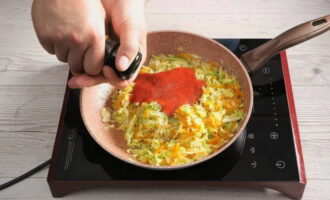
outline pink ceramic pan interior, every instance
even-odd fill
[[[327,31],[330,27],[330,16],[316,19],[297,26],[287,31],[270,41],[253,50],[242,55],[242,61],[222,45],[210,39],[195,34],[177,31],[161,31],[149,33],[147,39],[147,58],[145,63],[148,63],[150,56],[160,54],[177,54],[177,47],[183,47],[186,52],[199,55],[204,59],[221,63],[224,69],[229,73],[237,77],[243,91],[244,97],[244,106],[245,116],[230,141],[215,152],[208,156],[189,164],[170,166],[154,166],[141,163],[135,160],[126,152],[127,148],[124,138],[124,132],[116,129],[112,129],[108,130],[101,119],[100,110],[109,103],[108,100],[114,89],[111,85],[106,83],[83,89],[81,95],[81,99],[80,104],[82,117],[89,132],[96,142],[109,153],[122,160],[131,164],[150,169],[161,170],[166,170],[183,168],[197,164],[207,160],[219,154],[232,144],[242,132],[246,125],[250,117],[253,103],[253,92],[251,82],[247,71],[255,71],[270,58],[281,50],[299,43]]]

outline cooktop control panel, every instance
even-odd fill
[[[281,55],[276,55],[255,73],[250,76],[252,81],[254,93],[254,104],[251,118],[247,126],[247,131],[244,149],[239,161],[232,171],[223,179],[232,180],[261,180],[259,181],[273,180],[288,181],[299,180],[299,176],[292,128],[283,72],[281,59]],[[241,39],[238,44],[237,48],[235,48],[234,53],[239,56],[245,52],[249,51],[267,41],[268,40],[261,40]]]

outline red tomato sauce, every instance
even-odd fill
[[[135,85],[134,89],[132,93],[131,102],[140,102],[138,103],[157,101],[162,107],[162,111],[171,116],[177,108],[184,104],[194,104],[198,100],[202,93],[202,87],[204,86],[204,82],[196,78],[194,70],[186,67],[180,67],[172,70],[152,74],[148,73],[144,73],[139,75],[135,81]]]

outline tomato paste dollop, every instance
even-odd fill
[[[202,93],[202,87],[204,86],[204,82],[196,78],[194,70],[190,68],[184,67],[180,67],[171,70],[157,73],[144,73],[139,75],[135,81],[135,86],[131,98],[131,102],[136,102],[140,103],[145,102],[150,102],[154,101],[158,103],[162,106],[162,111],[169,115],[173,114],[177,108],[184,104],[194,104],[198,100]]]

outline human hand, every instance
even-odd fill
[[[114,31],[119,37],[121,45],[118,51],[116,61],[116,65],[119,70],[123,71],[127,68],[139,49],[144,55],[145,51],[146,29],[144,15],[144,4],[143,0],[105,0],[101,1],[75,0],[34,0],[32,8],[32,17],[35,29],[39,40],[43,47],[51,54],[55,54],[60,61],[68,62],[71,71],[74,75],[68,83],[70,88],[86,87],[107,81],[116,87],[124,87],[134,80],[135,76],[127,81],[120,80],[109,67],[104,67],[105,34],[109,26],[107,18],[111,20]]]
[[[139,50],[142,54],[143,58],[141,64],[143,63],[145,58],[146,52],[146,37],[147,31],[145,19],[145,0],[102,0],[103,5],[106,11],[107,19],[112,19],[108,27],[112,26],[112,29],[117,36],[119,37],[120,41],[120,45],[117,54],[116,59],[116,63],[117,69],[121,71],[125,71],[129,66],[136,56]],[[110,80],[114,80],[113,85],[120,88],[126,86],[134,80],[138,73],[138,69],[130,80],[126,81],[119,79],[112,69],[106,66],[103,70],[104,75]]]

